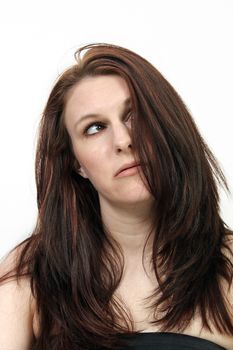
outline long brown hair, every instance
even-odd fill
[[[200,315],[204,328],[211,330],[215,329],[223,334],[233,334],[233,325],[225,296],[220,282],[225,281],[230,286],[232,279],[232,263],[226,252],[232,253],[226,241],[233,233],[220,217],[218,184],[229,191],[226,179],[215,157],[203,139],[186,106],[176,91],[154,66],[137,54],[125,48],[109,44],[102,43],[87,45],[79,49],[75,55],[77,62],[58,77],[47,101],[40,124],[35,165],[38,209],[38,219],[31,237],[20,243],[22,247],[14,274],[19,278],[23,275],[30,276],[32,292],[36,299],[40,322],[40,334],[33,349],[75,349],[116,348],[119,334],[134,332],[131,316],[122,305],[113,295],[121,280],[124,262],[120,248],[109,239],[101,218],[97,192],[89,180],[82,177],[77,173],[78,162],[73,153],[69,135],[64,124],[64,112],[68,91],[86,76],[117,74],[126,80],[130,91],[134,116],[131,131],[133,149],[140,162],[146,185],[155,199],[154,217],[153,264],[159,285],[151,297],[153,310],[162,310],[162,316],[154,321],[162,331],[182,331],[188,326],[197,311]]]

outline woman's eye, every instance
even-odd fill
[[[84,133],[85,134],[89,135],[94,134],[91,132],[90,134],[89,130],[94,130],[93,126],[94,127],[98,126],[102,127],[103,126],[102,123],[96,123],[98,122],[90,124],[85,128]],[[93,133],[95,134],[95,132]]]
[[[91,135],[96,134],[99,130],[100,130],[102,129],[98,129],[95,127],[102,128],[104,127],[103,123],[98,122],[94,122],[90,124],[84,129],[84,134],[87,135]],[[127,115],[125,122],[126,120],[126,122],[131,121],[132,117],[133,119],[133,114],[131,110]],[[96,129],[97,131],[97,132],[91,132],[92,131]]]
[[[133,119],[133,112],[131,111],[127,114],[127,118],[126,121]]]

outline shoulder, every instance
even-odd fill
[[[5,301],[9,299],[16,302],[18,300],[23,301],[27,301],[25,300],[31,301],[31,297],[30,278],[22,276],[18,279],[14,276],[14,272],[16,261],[17,261],[18,251],[16,250],[9,254],[0,264],[0,295],[3,296]],[[10,276],[6,279],[1,277],[8,276]],[[10,273],[13,272],[13,276],[12,273]]]
[[[224,256],[227,260],[226,267],[227,265],[227,269],[228,281],[225,279],[222,280],[222,289],[224,293],[226,304],[229,312],[232,318],[232,323],[233,321],[233,234],[226,237],[224,245],[222,252]]]
[[[30,286],[30,279],[27,277],[21,277],[18,279],[10,274],[11,277],[2,280],[2,277],[9,275],[9,272],[14,271],[17,259],[21,248],[17,248],[9,254],[0,264],[0,276],[1,280],[0,287],[0,343],[4,350],[15,350],[13,349],[22,350],[30,349],[33,341],[33,316],[34,312],[33,307],[33,299]]]
[[[17,279],[14,275],[15,271],[14,271],[20,254],[23,246],[15,249],[5,258],[1,261],[0,266],[0,293],[4,295],[4,301],[9,297],[10,298],[14,296],[19,296],[24,298],[20,301],[27,300],[30,302],[28,306],[32,304],[33,299],[31,291],[30,282],[30,278],[23,276]],[[11,292],[5,296],[5,291]],[[5,276],[10,276],[5,279],[1,278]]]

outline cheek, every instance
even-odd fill
[[[93,166],[99,162],[97,161],[104,161],[104,160],[107,155],[106,144],[103,142],[92,141],[88,141],[86,142],[74,143],[73,145],[73,149],[77,160],[78,160],[85,165],[89,166]]]
[[[75,156],[77,160],[87,176],[91,181],[103,177],[103,162],[101,161],[101,157],[93,152],[75,152]]]
[[[83,142],[77,143],[73,143],[73,148],[75,157],[89,179],[93,184],[93,182],[98,183],[104,180],[104,177],[108,175],[106,172],[110,165],[109,163],[110,159],[110,155],[108,149],[106,146],[106,142],[103,142],[103,138],[102,140],[96,140]]]

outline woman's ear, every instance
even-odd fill
[[[85,178],[89,178],[88,177],[83,169],[80,165],[76,159],[74,162],[74,168],[76,172],[80,175]]]
[[[82,177],[87,178],[88,178],[88,177],[82,167],[81,166],[78,170],[78,172]]]

